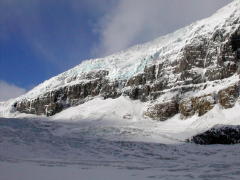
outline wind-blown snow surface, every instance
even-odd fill
[[[40,117],[31,117],[21,114],[14,116],[19,118],[0,118],[0,180],[56,180],[63,180],[68,179],[75,180],[84,179],[99,180],[112,179],[116,180],[129,179],[133,180],[156,179],[170,180],[211,179],[225,180],[226,179],[239,179],[240,156],[239,145],[223,146],[225,145],[202,146],[193,144],[185,143],[184,140],[197,133],[199,133],[217,124],[239,124],[239,112],[240,105],[237,103],[233,109],[224,110],[217,106],[211,111],[200,118],[196,116],[185,120],[180,120],[178,115],[165,122],[158,122],[143,118],[141,112],[144,107],[140,101],[132,101],[126,97],[122,96],[117,99],[110,99],[104,100],[100,98],[95,99],[79,106],[70,108],[50,118]]]
[[[56,120],[52,121],[41,119],[0,119],[0,179],[3,180],[63,180],[67,179],[74,180],[101,180],[112,179],[116,180],[129,179],[134,180],[155,179],[170,180],[215,179],[219,180],[234,179],[239,179],[240,153],[239,149],[240,145],[223,146],[225,145],[203,146],[178,142],[179,140],[170,138],[173,134],[169,133],[170,129],[178,129],[177,127],[187,122],[180,123],[174,119],[167,125],[164,123],[150,123],[142,122],[145,127],[138,126],[133,122],[118,122],[97,119],[90,121],[83,120],[75,122],[60,121]],[[166,140],[179,143],[177,144],[162,144]],[[164,132],[163,127],[168,128]]]

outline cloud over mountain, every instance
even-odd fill
[[[148,1],[144,0],[121,0],[111,11],[107,13],[100,23],[99,31],[100,35],[101,42],[97,47],[97,53],[104,55],[110,54],[115,52],[121,50],[125,49],[135,44],[145,42],[160,36],[176,30],[177,29],[191,23],[192,22],[202,18],[207,17],[216,11],[216,10],[230,2],[229,0],[210,0],[212,1],[204,0],[200,1],[186,0],[173,0],[169,1],[163,0],[152,0]]]
[[[5,101],[11,98],[14,98],[19,96],[25,93],[26,91],[25,89],[15,86],[17,85],[12,84],[8,84],[7,82],[0,80],[0,101]]]

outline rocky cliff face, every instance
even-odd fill
[[[98,68],[72,75],[64,79],[65,85],[61,85],[45,90],[30,98],[27,96],[17,99],[13,106],[16,111],[33,114],[51,116],[69,107],[80,104],[92,99],[97,96],[105,98],[117,98],[122,95],[128,96],[133,100],[139,100],[148,104],[144,115],[157,120],[165,120],[179,113],[184,118],[197,114],[201,116],[211,110],[216,104],[220,104],[224,108],[229,108],[233,107],[239,96],[240,50],[240,3],[234,2],[214,16],[200,22],[192,25],[171,35],[164,37],[151,48],[155,51],[147,49],[148,57],[136,56],[141,62],[136,69],[142,69],[125,78],[110,78],[114,71],[109,68]],[[108,58],[115,58],[114,66],[121,66],[120,62],[114,55]],[[99,60],[94,60],[86,64],[90,67],[95,62],[101,65]],[[131,51],[119,56],[123,62],[127,54],[131,54]],[[220,16],[217,22],[212,22],[219,14],[223,14],[224,18]],[[174,41],[170,38],[168,44],[168,36],[174,36]],[[212,28],[208,28],[208,21],[212,24]],[[235,10],[228,10],[234,6]],[[112,61],[106,60],[106,64]],[[80,65],[84,69],[86,65]],[[56,78],[59,80],[62,76]],[[49,85],[55,81],[51,81]],[[48,86],[43,84],[42,86]]]

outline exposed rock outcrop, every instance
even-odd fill
[[[237,100],[237,99],[239,96],[239,85],[234,85],[222,90],[218,93],[219,101],[219,102],[223,107],[227,109],[228,108],[232,108],[235,104]]]
[[[179,112],[178,108],[179,106],[177,101],[175,100],[174,100],[160,104],[155,104],[149,107],[145,113],[145,116],[149,117],[155,120],[164,121],[172,117],[178,113]]]
[[[191,98],[187,100],[184,100],[180,103],[179,108],[179,112],[185,117],[191,116],[195,114],[196,113],[200,116],[204,115],[206,113],[212,109],[216,103],[216,101],[213,95],[209,94],[211,95],[206,95],[204,96]]]
[[[216,126],[211,129],[207,131],[193,137],[187,140],[188,142],[192,142],[198,144],[204,145],[219,144],[236,144],[240,143],[240,126]]]

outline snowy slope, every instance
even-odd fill
[[[216,106],[209,112],[203,116],[199,117],[200,116],[195,115],[185,120],[181,120],[180,115],[177,115],[170,119],[164,122],[157,122],[143,116],[145,105],[139,101],[132,101],[128,98],[124,97],[121,97],[117,99],[110,99],[106,100],[100,99],[95,99],[88,102],[84,104],[74,107],[68,109],[61,112],[50,118],[51,121],[62,122],[90,122],[97,123],[99,127],[104,126],[120,128],[123,131],[132,129],[132,133],[135,134],[133,130],[138,130],[137,135],[138,133],[139,138],[133,140],[141,141],[144,139],[149,141],[165,143],[177,143],[184,142],[184,140],[194,135],[205,131],[219,124],[224,125],[240,125],[240,115],[239,111],[240,105],[238,102],[232,109],[224,109],[218,105]],[[142,135],[145,134],[149,138],[143,138]]]

